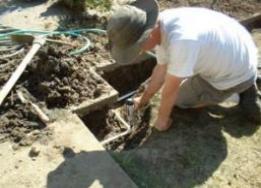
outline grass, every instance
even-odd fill
[[[146,168],[142,168],[144,167],[142,161],[140,161],[131,154],[125,153],[127,154],[111,153],[113,158],[118,162],[123,169],[127,172],[138,187],[143,188],[160,187],[162,186],[162,182],[163,176],[162,178],[160,174],[157,176],[155,176],[147,172]]]
[[[231,109],[228,110],[215,107],[201,111],[177,111],[174,113],[175,117],[175,122],[173,126],[169,131],[162,133],[154,131],[150,137],[144,145],[134,150],[130,150],[112,154],[115,159],[139,187],[144,188],[148,187],[153,188],[169,188],[176,187],[185,188],[198,187],[202,188],[209,187],[260,187],[259,175],[261,172],[261,149],[260,145],[261,133],[260,126],[252,125],[241,116],[239,111]],[[222,116],[222,118],[214,118],[208,114],[209,112]]]

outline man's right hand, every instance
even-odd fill
[[[142,96],[138,96],[140,97],[135,97],[133,100],[134,104],[134,108],[135,110],[139,110],[144,104],[142,104],[142,100],[141,102]]]
[[[167,65],[165,64],[157,64],[154,68],[150,81],[142,96],[136,97],[134,99],[134,104],[135,110],[137,110],[141,108],[147,104],[152,96],[160,89],[164,82],[165,78],[166,71]]]

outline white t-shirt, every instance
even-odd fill
[[[237,85],[257,75],[257,49],[248,31],[234,19],[217,12],[203,8],[178,8],[166,10],[160,13],[159,20],[162,36],[161,44],[156,47],[157,60],[159,64],[168,64],[168,73],[180,77],[190,77],[194,75],[199,75],[217,89],[224,90]]]

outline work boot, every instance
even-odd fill
[[[240,100],[239,104],[243,112],[246,116],[250,122],[257,124],[261,124],[261,106],[258,94],[258,90],[255,84],[253,84],[250,88],[241,93],[240,94]]]

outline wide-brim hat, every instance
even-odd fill
[[[129,4],[122,5],[116,9],[111,17],[108,22],[107,30],[110,46],[111,55],[115,59],[117,63],[126,64],[133,63],[138,56],[141,52],[141,46],[144,41],[148,38],[156,23],[159,12],[159,8],[158,4],[156,0],[137,0]]]

